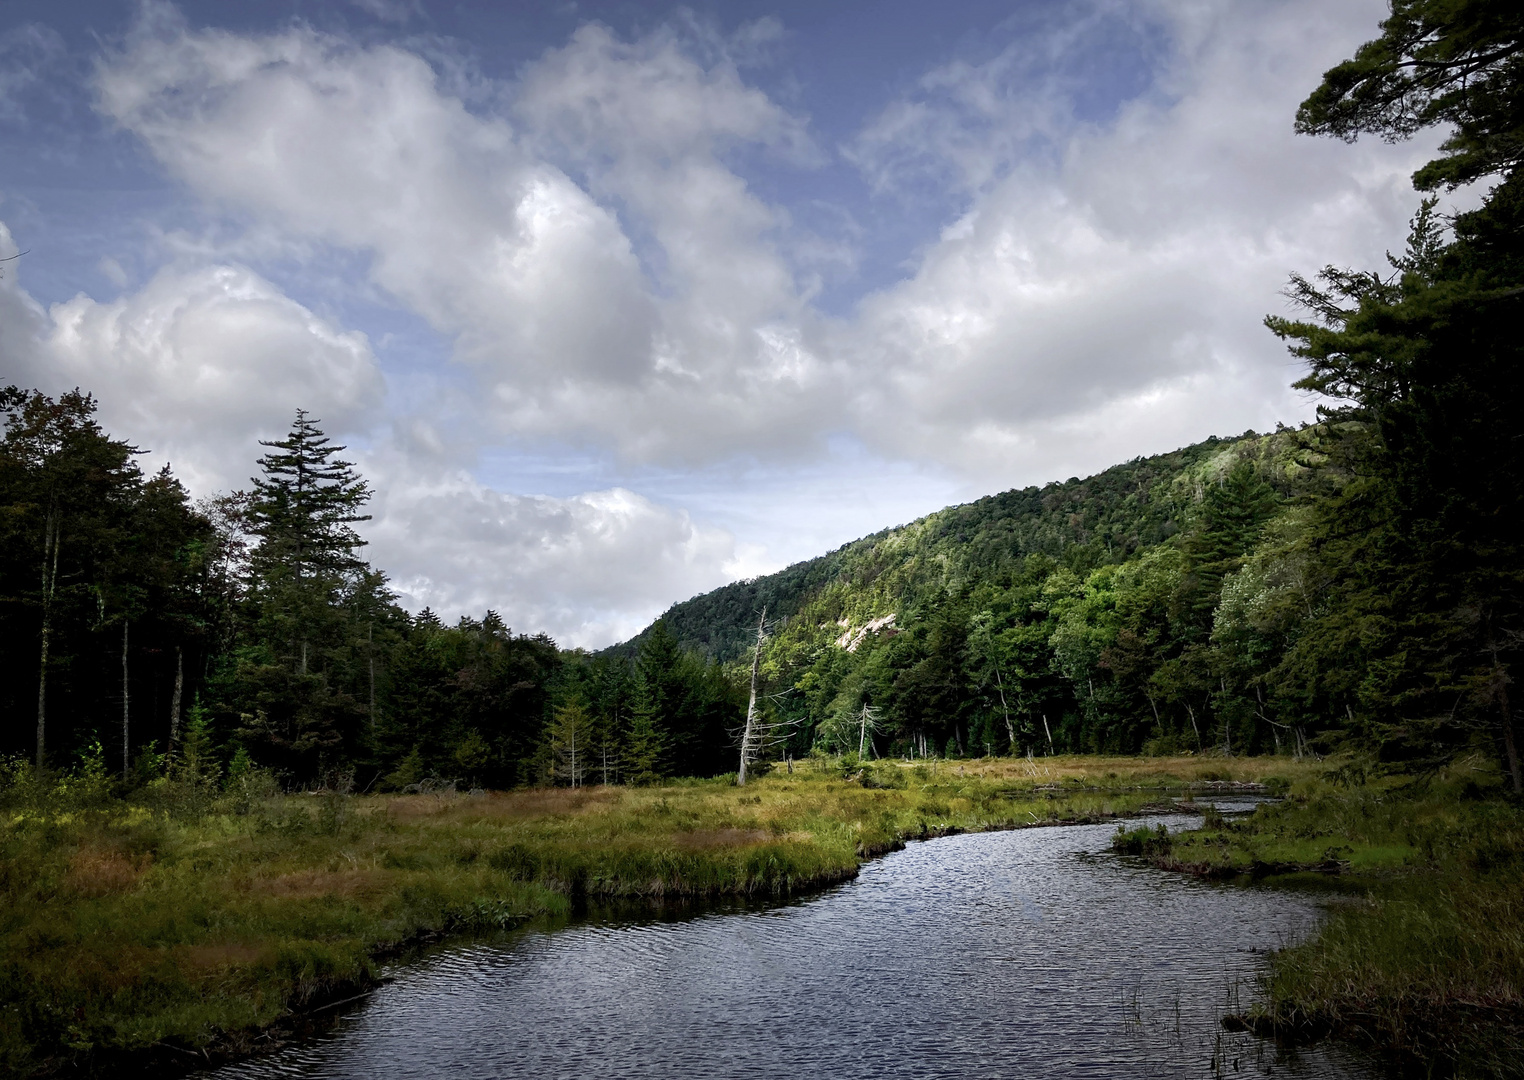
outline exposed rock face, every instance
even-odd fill
[[[849,652],[855,652],[868,633],[876,634],[887,631],[893,631],[896,613],[891,613],[872,620],[856,630],[851,629],[846,620],[842,620],[837,624],[849,627],[836,641],[837,646]]]

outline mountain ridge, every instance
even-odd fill
[[[1161,454],[1139,456],[1086,477],[1014,488],[943,508],[903,524],[885,528],[769,574],[734,582],[676,603],[635,636],[601,651],[611,655],[634,655],[657,621],[664,621],[683,649],[723,662],[737,661],[753,643],[756,620],[764,604],[772,624],[784,625],[826,589],[837,584],[866,588],[894,570],[907,571],[921,581],[932,568],[916,564],[934,551],[942,567],[943,585],[954,584],[973,575],[987,575],[1039,554],[1080,574],[1163,542],[1180,531],[1186,500],[1171,496],[1168,487],[1194,467],[1250,440],[1265,439],[1293,430],[1283,427],[1266,436],[1251,430],[1236,436],[1214,436]]]

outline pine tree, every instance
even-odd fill
[[[256,571],[281,568],[298,582],[321,576],[353,574],[366,568],[355,552],[366,543],[350,526],[371,517],[358,512],[370,497],[369,485],[354,471],[353,464],[335,457],[346,448],[333,445],[304,410],[300,410],[286,439],[259,443],[274,450],[257,460],[264,475],[253,479],[254,491],[249,510],[252,530],[261,540],[254,555]]]
[[[391,605],[391,595],[357,552],[365,543],[351,526],[370,517],[359,512],[369,497],[369,487],[304,410],[299,410],[288,436],[281,440],[260,442],[271,451],[258,459],[263,475],[255,478],[247,512],[248,530],[258,541],[248,560],[248,600],[252,622],[252,650],[243,651],[234,682],[245,738],[292,769],[309,774],[362,738],[371,718],[372,623],[378,611]]]
[[[629,783],[638,785],[651,784],[663,776],[662,762],[666,751],[666,738],[649,711],[637,710],[631,721],[623,757],[625,777]]]
[[[582,786],[594,763],[594,751],[590,720],[581,700],[571,699],[555,711],[549,731],[553,770],[556,778],[574,788]]]

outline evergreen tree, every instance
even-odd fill
[[[286,439],[260,442],[271,451],[258,459],[263,475],[254,479],[247,511],[248,530],[258,540],[249,558],[248,597],[253,630],[227,683],[243,737],[275,764],[311,776],[329,761],[357,752],[370,721],[373,630],[376,610],[393,605],[382,579],[356,553],[365,544],[351,526],[369,517],[360,513],[370,489],[306,412],[300,409]]]
[[[1443,154],[1414,175],[1420,188],[1451,186],[1491,174],[1503,176],[1479,209],[1456,217],[1448,245],[1429,202],[1419,208],[1407,250],[1386,275],[1325,268],[1317,285],[1294,278],[1291,291],[1313,314],[1312,321],[1266,320],[1310,369],[1298,386],[1324,393],[1343,405],[1329,417],[1362,447],[1347,458],[1356,464],[1356,477],[1319,508],[1316,549],[1336,580],[1327,613],[1311,624],[1295,650],[1308,670],[1352,667],[1331,651],[1354,642],[1363,663],[1344,705],[1387,756],[1430,761],[1444,757],[1482,731],[1493,736],[1516,790],[1524,791],[1524,776],[1509,694],[1524,637],[1524,558],[1516,523],[1524,517],[1524,338],[1524,177],[1518,170],[1524,146],[1524,9],[1502,0],[1396,0],[1380,36],[1330,72],[1299,113],[1299,129],[1352,139],[1364,133],[1401,139],[1435,123],[1453,126]]]
[[[637,708],[632,718],[626,739],[623,757],[624,774],[627,782],[637,785],[653,784],[664,775],[663,763],[667,752],[667,740],[651,712]]]

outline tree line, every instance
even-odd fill
[[[429,609],[411,615],[365,558],[358,531],[371,490],[311,416],[299,410],[286,437],[265,443],[249,490],[194,501],[168,468],[145,477],[136,447],[101,430],[93,397],[77,390],[57,397],[10,386],[0,396],[5,428],[0,448],[0,627],[5,754],[28,754],[39,768],[66,766],[83,753],[108,761],[128,783],[146,782],[168,768],[192,728],[227,767],[264,766],[294,783],[321,782],[343,773],[364,787],[400,789],[432,778],[499,787],[545,782],[642,782],[673,774],[714,774],[731,767],[729,733],[741,721],[739,689],[723,669],[681,651],[670,635],[654,634],[635,654],[615,659],[560,649],[547,635],[514,633],[494,611],[446,625]]]
[[[752,627],[764,607],[777,617],[761,658],[758,709],[775,756],[820,750],[905,756],[1077,752],[1313,753],[1354,745],[1396,766],[1424,770],[1461,752],[1490,751],[1524,791],[1512,691],[1524,630],[1524,411],[1520,411],[1524,314],[1523,13],[1497,0],[1395,0],[1380,36],[1327,74],[1295,118],[1303,133],[1401,138],[1437,122],[1452,126],[1440,156],[1414,174],[1423,192],[1495,177],[1478,210],[1443,218],[1432,195],[1418,206],[1404,250],[1379,271],[1330,267],[1287,286],[1305,316],[1265,320],[1308,367],[1298,386],[1323,398],[1317,422],[1137,460],[1092,478],[1002,494],[864,539],[820,559],[681,603],[634,641],[593,656],[509,629],[495,611],[446,625],[429,610],[411,615],[362,556],[367,484],[305,412],[265,450],[249,490],[194,502],[168,469],[145,477],[135,447],[100,430],[91,396],[5,389],[0,464],[0,697],[8,720],[0,749],[59,765],[84,749],[113,760],[125,777],[153,775],[193,724],[224,756],[308,781],[341,770],[381,789],[448,777],[476,784],[636,782],[733,770],[748,700]]]

